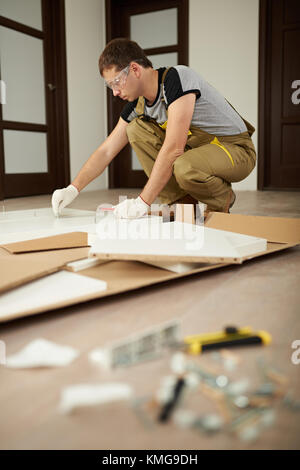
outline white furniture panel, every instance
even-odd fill
[[[107,289],[107,282],[78,274],[65,271],[61,271],[33,281],[22,286],[14,289],[1,295],[0,300],[0,310],[5,316],[10,315],[15,315],[19,313],[31,313],[35,311],[49,310],[58,303],[61,303],[62,305],[72,299],[76,300],[83,296],[95,295]]]

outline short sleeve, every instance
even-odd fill
[[[174,67],[170,68],[165,78],[164,85],[164,92],[166,100],[167,107],[173,102],[185,94],[194,93],[196,94],[196,100],[201,96],[201,92],[199,88],[199,83],[197,75],[190,69],[185,66],[177,66],[176,68]]]
[[[122,118],[124,120],[129,123],[130,122],[135,118],[137,117],[137,113],[135,112],[135,108],[137,105],[138,99],[135,100],[127,103],[123,108],[120,115]]]

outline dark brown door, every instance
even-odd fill
[[[261,0],[260,7],[260,60],[259,139],[259,189],[283,189],[300,190],[300,185],[300,0]]]
[[[26,9],[21,1],[14,9],[15,3],[3,2],[0,9],[1,65],[0,151],[0,199],[12,197],[51,193],[56,188],[66,185],[69,180],[69,155],[68,130],[66,73],[64,0],[42,0],[30,3]]]
[[[106,10],[107,42],[116,37],[128,37],[138,42],[153,63],[154,69],[163,66],[170,66],[179,64],[188,65],[188,0],[150,0],[146,2],[135,0],[106,0]],[[112,162],[109,167],[109,188],[121,187],[126,188],[141,188],[146,184],[147,178],[140,166],[136,156],[128,144]],[[119,97],[113,97],[112,91],[108,90],[108,132],[112,131],[120,116],[124,103]]]

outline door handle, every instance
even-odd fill
[[[56,86],[51,83],[48,83],[47,85],[50,91],[52,91],[56,90]]]

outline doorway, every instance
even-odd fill
[[[31,0],[27,2],[20,0],[1,0],[0,13],[0,28],[1,50],[0,61],[1,71],[0,142],[0,199],[51,193],[55,188],[65,186],[69,181],[69,149],[66,70],[65,21],[64,0]]]
[[[106,42],[117,37],[127,37],[137,42],[143,49],[153,64],[154,69],[164,66],[173,66],[179,64],[188,65],[188,0],[150,0],[144,3],[137,0],[106,0]],[[109,188],[141,188],[147,183],[147,177],[142,169],[136,155],[128,144],[111,163],[109,167]],[[119,97],[113,97],[112,90],[108,90],[107,100],[108,106],[108,133],[112,131],[118,120],[124,103]]]
[[[260,0],[260,39],[259,62],[259,132],[258,151],[259,155],[258,178],[258,190],[300,190],[300,52],[300,0]]]

